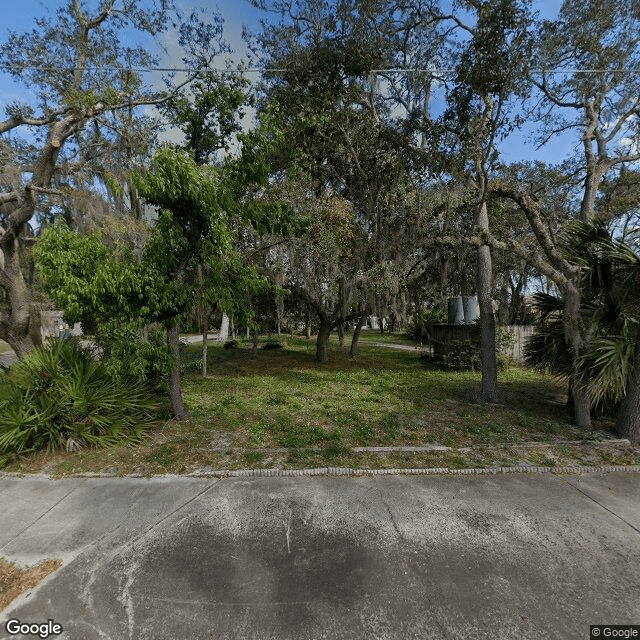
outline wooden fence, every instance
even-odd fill
[[[506,354],[509,355],[517,362],[524,362],[524,349],[527,341],[533,334],[535,329],[535,325],[508,325],[503,327],[515,336],[516,339],[514,344]]]

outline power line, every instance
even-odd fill
[[[65,71],[71,73],[78,71],[114,71],[140,73],[163,72],[239,74],[246,73],[285,73],[293,71],[293,69],[281,68],[266,68],[252,67],[241,69],[201,68],[177,67],[150,67],[128,68],[109,66],[84,67],[71,67],[62,69],[58,67],[41,67],[29,67],[29,70],[35,70],[45,72],[54,72]],[[637,73],[638,69],[532,69],[533,73],[556,74],[628,73]],[[380,69],[371,69],[369,73],[377,74],[390,73],[404,73],[408,74],[417,73],[445,74],[456,73],[458,69],[448,68],[384,68]],[[21,70],[17,67],[13,66],[14,71]],[[11,70],[11,65],[3,67]]]

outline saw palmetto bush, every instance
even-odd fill
[[[613,415],[625,395],[633,363],[634,343],[640,317],[640,258],[634,245],[627,242],[613,239],[603,223],[598,222],[588,225],[575,225],[565,237],[565,254],[581,267],[583,296],[580,313],[581,321],[590,327],[590,338],[581,360],[585,372],[592,409],[597,413]],[[525,348],[525,359],[528,365],[551,372],[570,381],[572,358],[571,350],[565,336],[563,301],[561,297],[543,293],[534,294],[534,302],[539,318],[535,333],[529,340]]]
[[[101,447],[139,442],[160,411],[159,402],[151,395],[146,386],[129,382],[125,386],[111,376],[105,366],[95,359],[89,349],[82,347],[76,339],[51,340],[49,347],[39,347],[0,376],[0,464],[17,454],[43,449],[51,450],[63,448],[73,450],[87,446]]]

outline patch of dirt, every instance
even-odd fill
[[[62,564],[62,560],[54,559],[46,560],[35,566],[25,569],[21,569],[15,564],[0,558],[0,610],[4,609],[15,599],[20,595],[38,586],[46,577],[60,568]]]

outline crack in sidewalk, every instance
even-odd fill
[[[605,510],[620,520],[640,535],[640,529],[635,526],[629,522],[624,518],[613,511],[604,505],[595,498],[590,495],[586,492],[581,489],[577,486],[567,480],[564,480],[567,484]]]
[[[70,495],[78,489],[87,482],[88,478],[82,481],[79,485],[73,488],[64,495],[59,500],[32,522],[25,527],[20,531],[12,538],[0,548],[0,552],[8,546],[14,541],[22,535],[26,531],[33,526],[47,515],[54,509]]]

